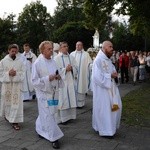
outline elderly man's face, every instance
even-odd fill
[[[53,54],[53,48],[52,44],[45,44],[44,47],[43,52],[43,56],[44,54],[45,58],[50,59]]]

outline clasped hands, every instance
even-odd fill
[[[62,77],[58,74],[59,75],[49,75],[49,81],[58,80],[62,79],[60,78]]]
[[[66,70],[67,72],[72,71],[72,67],[69,63],[68,66],[67,65]]]
[[[13,76],[11,77],[16,76],[16,70],[12,69],[9,71],[9,76]]]

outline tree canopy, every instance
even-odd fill
[[[46,7],[42,5],[40,1],[36,1],[38,2],[31,2],[31,4],[24,7],[23,12],[20,13],[18,20],[18,36],[21,41],[20,41],[22,44],[26,42],[30,43],[31,45],[35,50],[35,53],[38,46],[42,40],[45,40],[50,38],[50,30],[52,26],[52,22],[51,21],[52,19],[49,13],[47,13],[47,9]]]
[[[71,51],[75,49],[75,43],[80,40],[83,41],[85,48],[88,48],[92,46],[93,36],[96,28],[100,33],[100,42],[102,42],[109,39],[110,32],[114,33],[112,39],[116,50],[128,49],[127,50],[139,49],[137,50],[150,48],[150,10],[148,6],[150,5],[150,0],[143,0],[142,2],[139,0],[122,0],[124,1],[118,0],[57,0],[58,4],[52,17],[48,12],[46,7],[42,5],[40,1],[32,2],[24,7],[17,20],[18,21],[14,21],[15,15],[11,14],[4,18],[0,18],[0,48],[1,52],[5,50],[6,52],[8,44],[15,43],[21,45],[27,42],[30,44],[36,54],[39,44],[44,40],[51,40],[55,42],[66,41],[68,42]],[[122,14],[130,17],[128,24],[117,22],[112,21],[112,12],[114,9],[114,5],[121,6],[118,8],[116,8],[116,14],[118,15]]]

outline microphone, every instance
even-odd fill
[[[59,75],[59,71],[57,69],[55,74],[58,75]]]

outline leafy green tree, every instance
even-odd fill
[[[77,2],[79,3],[75,2],[77,3],[74,2],[73,4],[71,0],[57,0],[58,4],[58,6],[55,11],[53,18],[54,22],[54,31],[56,28],[56,30],[66,23],[69,22],[74,22],[83,21],[85,18],[85,16],[83,12],[83,8],[82,5],[78,5],[81,3]]]
[[[57,0],[58,4],[58,6],[56,9],[53,17],[54,29],[53,39],[55,42],[66,41],[68,42],[70,49],[70,51],[73,51],[75,48],[75,43],[80,40],[84,43],[85,48],[87,48],[91,46],[92,44],[92,36],[94,33],[94,31],[88,30],[85,28],[83,23],[85,19],[85,15],[83,12],[83,0],[61,0]]]
[[[97,0],[85,0],[84,2],[83,9],[84,7],[84,12],[86,17],[85,22],[85,26],[90,29],[100,29],[104,28],[104,27],[106,24],[108,20],[113,9],[113,7],[115,3],[115,1],[113,0],[99,0],[101,1]]]
[[[51,28],[53,27],[52,22],[53,24],[52,18],[48,12],[47,14],[47,9],[46,7],[42,5],[40,1],[36,1],[38,2],[31,2],[30,5],[26,5],[23,10],[24,11],[20,13],[18,20],[18,36],[20,40],[21,45],[22,44],[28,41],[36,54],[38,52],[36,51],[41,41],[50,39],[51,37]]]
[[[70,49],[70,52],[74,50],[75,50],[75,43],[78,41],[82,41],[84,43],[85,49],[91,47],[92,45],[92,36],[94,32],[92,31],[90,31],[86,29],[85,28],[83,24],[84,23],[78,22],[69,22],[65,24],[60,28],[54,32],[54,37],[55,37],[54,41],[60,42],[63,41],[67,41],[69,45]]]
[[[0,20],[0,34],[1,32],[0,41],[0,53],[7,52],[7,48],[9,44],[16,43],[16,24],[14,20],[15,15],[11,14],[7,16],[8,17],[2,19],[1,17]]]
[[[116,22],[113,23],[114,30],[113,32],[113,36],[112,40],[114,45],[114,49],[119,50],[119,51],[122,50],[129,50],[127,51],[134,50],[139,50],[143,49],[143,41],[142,37],[133,35],[130,31],[129,27],[124,23],[120,23],[116,21]]]
[[[131,0],[133,1],[127,0],[122,0],[124,1],[119,0],[117,1],[121,2],[121,6],[122,7],[118,8],[117,13],[120,14],[128,15],[130,16],[130,20],[129,18],[131,32],[135,35],[141,35],[146,37],[150,37],[150,10],[148,6],[150,6],[150,1],[148,0]]]
[[[114,5],[120,5],[120,7],[116,9],[116,14],[120,15],[120,14],[124,15],[128,15],[130,17],[129,22],[129,26],[127,34],[126,32],[125,31],[122,35],[122,36],[134,39],[135,41],[139,41],[140,38],[140,42],[135,43],[136,44],[141,48],[143,44],[141,44],[141,42],[144,42],[145,46],[144,45],[145,49],[148,48],[148,41],[150,41],[150,10],[148,6],[150,6],[150,1],[148,0],[142,0],[144,1],[138,0],[108,0],[85,0],[84,5],[84,10],[86,17],[85,23],[86,27],[91,28],[96,28],[100,30],[100,31],[105,28],[108,24],[109,27],[109,18],[111,13],[114,8]],[[125,46],[129,47],[130,44],[129,43]],[[128,41],[126,38],[126,42]]]

